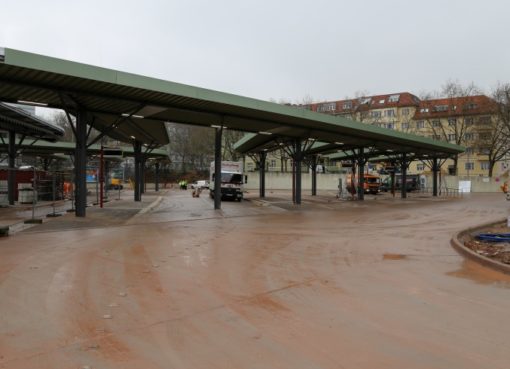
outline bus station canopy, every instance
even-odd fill
[[[368,124],[352,122],[357,125],[358,131],[352,131],[337,135],[332,135],[325,141],[323,136],[319,139],[313,138],[306,138],[307,142],[303,146],[302,155],[307,156],[320,154],[336,160],[346,160],[359,155],[357,149],[364,148],[364,157],[378,157],[386,155],[392,156],[404,153],[411,157],[420,158],[449,158],[464,151],[463,147],[445,142],[434,140],[421,136],[412,135],[383,128],[366,125]],[[284,146],[293,144],[292,136],[276,137],[263,134],[247,134],[233,146],[239,152],[245,154],[274,151]],[[352,121],[339,118],[351,124]]]
[[[39,118],[34,116],[19,108],[0,102],[0,130],[11,131],[21,135],[49,141],[56,141],[58,138],[63,136],[64,132],[62,128],[53,125]]]
[[[50,156],[54,155],[59,156],[70,155],[74,155],[75,149],[75,142],[61,142],[51,143],[42,141],[36,142],[27,142],[27,139],[22,142],[19,138],[16,142],[16,146],[22,154],[37,156]],[[105,155],[113,153],[119,157],[130,157],[134,156],[134,149],[130,144],[125,146],[110,148],[104,148]],[[149,159],[169,159],[167,151],[163,149],[154,149],[146,151],[148,152],[144,155]],[[95,144],[87,148],[87,153],[90,155],[98,155],[101,151],[101,145]],[[0,142],[0,152],[7,152],[8,145],[5,143]]]
[[[0,101],[28,103],[73,111],[85,111],[89,116],[88,123],[98,130],[124,142],[138,141],[150,145],[162,145],[169,142],[164,122],[174,122],[257,133],[255,137],[237,146],[240,151],[247,152],[260,148],[279,137],[299,139],[313,139],[337,146],[356,147],[375,147],[385,150],[434,153],[438,155],[452,155],[463,151],[462,147],[390,130],[362,124],[343,118],[244,97],[147,77],[0,47]]]

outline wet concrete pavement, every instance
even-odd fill
[[[330,195],[312,199],[306,196],[300,209],[288,203],[288,194],[276,193],[264,201],[224,202],[221,211],[214,211],[206,192],[197,200],[186,191],[170,191],[163,195],[149,194],[138,210],[122,201],[115,205],[120,215],[123,206],[130,214],[114,220],[99,211],[90,211],[87,220],[77,220],[71,214],[0,240],[0,368],[339,368],[509,368],[510,326],[508,322],[510,277],[486,269],[464,259],[448,245],[452,234],[464,228],[508,216],[508,204],[499,194],[475,195],[457,199],[432,200],[418,197],[406,200],[377,197],[361,202],[333,200]]]

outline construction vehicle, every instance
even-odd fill
[[[364,193],[376,194],[380,192],[381,180],[378,175],[370,174],[365,174],[364,177],[363,187]],[[347,183],[346,187],[347,191],[353,194],[357,192],[358,182],[357,177],[352,175],[353,174],[348,174],[346,179]]]
[[[236,200],[240,202],[243,198],[243,166],[242,162],[222,161],[221,164],[221,199],[229,199]],[[214,198],[215,186],[215,163],[212,161],[210,168],[209,194],[211,198]]]
[[[123,170],[119,168],[120,169],[115,169],[111,172],[109,180],[108,189],[115,189],[115,190],[119,189],[123,189]]]

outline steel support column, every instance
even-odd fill
[[[292,170],[292,202],[295,203],[296,199],[295,195],[296,193],[295,189],[296,177],[296,165],[294,157],[293,156],[292,162],[292,166],[291,164]]]
[[[311,191],[311,195],[314,196],[318,195],[317,194],[317,165],[318,159],[316,155],[313,155],[311,159],[311,164],[312,176],[311,180],[312,180],[311,186],[312,185]]]
[[[99,202],[100,208],[103,208],[104,196],[105,180],[104,182],[105,177],[104,162],[104,149],[102,145],[101,144],[100,157],[99,173],[100,191],[100,198]]]
[[[395,197],[395,193],[396,183],[395,184],[396,178],[396,174],[395,165],[393,165],[393,169],[391,173],[391,193],[393,197]]]
[[[109,176],[110,170],[110,162],[107,160],[105,160],[104,163],[104,182],[105,186],[104,191],[104,199],[108,199],[108,196],[110,185],[111,184],[109,179],[110,175]]]
[[[265,176],[266,162],[267,152],[263,151],[259,153],[259,197],[264,198],[265,196]]]
[[[144,154],[142,154],[140,164],[140,190],[141,194],[144,194],[146,191],[146,177],[145,179],[146,173],[146,159]]]
[[[438,160],[437,158],[433,158],[432,172],[433,172],[433,196],[438,196],[438,173],[439,169]]]
[[[218,210],[221,209],[221,159],[222,137],[222,133],[223,127],[215,129],[215,152],[214,150],[215,155],[214,160],[215,166],[214,189],[214,209]]]
[[[14,205],[15,201],[16,181],[15,161],[16,157],[16,146],[15,142],[16,136],[14,131],[9,131],[8,134],[9,139],[8,146],[8,199],[9,205]]]
[[[158,192],[159,190],[159,176],[160,164],[161,163],[157,162],[155,164],[155,173],[154,177],[155,185],[155,191]]]
[[[142,160],[141,155],[142,157],[141,148],[141,142],[135,140],[134,145],[135,170],[134,191],[134,201],[139,202],[137,201],[141,201],[141,164]]]
[[[75,215],[78,217],[85,217],[86,215],[87,192],[86,173],[86,167],[87,157],[86,153],[87,143],[87,113],[83,110],[78,110],[76,118],[76,130],[75,135],[76,141],[74,161],[75,169],[75,187],[76,191],[75,204]]]
[[[407,157],[406,153],[402,153],[401,170],[401,198],[405,199],[406,197],[407,199],[407,165],[408,165],[407,161]]]
[[[365,167],[366,160],[364,156],[364,149],[360,147],[359,151],[358,164],[358,185],[357,192],[358,200],[364,200],[364,185],[365,179],[364,175]]]
[[[295,142],[295,163],[296,167],[295,184],[295,203],[300,206],[301,202],[302,179],[301,172],[302,153],[301,144],[301,140],[297,139]]]

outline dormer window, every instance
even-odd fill
[[[328,112],[335,111],[336,109],[336,103],[334,102],[330,102],[332,103],[326,103],[319,105],[317,111],[320,112]]]
[[[396,95],[392,95],[388,98],[388,102],[392,103],[399,102],[400,96],[399,94],[394,94]]]
[[[435,106],[434,107],[434,111],[439,112],[449,111],[448,110],[448,105],[437,105]]]

